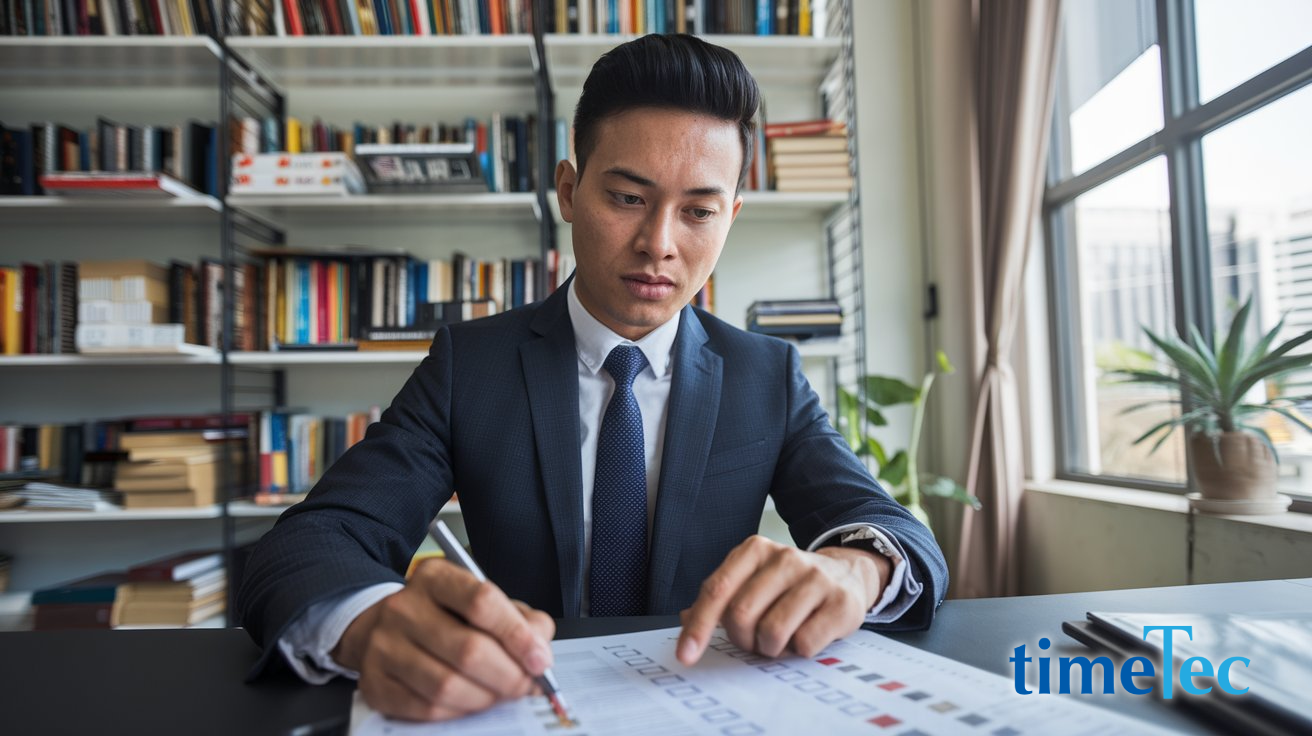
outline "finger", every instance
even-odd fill
[[[740,587],[733,597],[720,619],[730,640],[739,647],[755,651],[757,647],[756,637],[760,618],[788,591],[805,580],[809,571],[815,569],[815,565],[806,559],[807,553],[798,549],[781,545],[769,554],[766,559]]]
[[[444,610],[438,609],[434,614],[436,620],[423,628],[419,644],[456,672],[495,694],[498,698],[507,699],[522,697],[531,688],[531,680],[520,664],[503,647],[500,642],[487,633],[468,625]],[[436,631],[442,632],[437,637],[430,634]]]
[[[362,697],[369,706],[387,717],[416,721],[444,721],[462,717],[474,711],[444,705],[419,695],[401,680],[384,672],[377,672],[366,675],[362,674],[359,685]]]
[[[555,621],[549,614],[531,607],[527,604],[518,600],[513,600],[513,602],[520,611],[536,634],[544,641],[548,642],[554,639],[556,628]]]
[[[447,664],[434,658],[419,650],[409,649],[410,643],[402,640],[399,644],[391,642],[379,645],[380,667],[382,672],[402,683],[422,701],[434,707],[442,707],[462,712],[476,712],[488,708],[500,699],[499,693],[474,680]],[[403,646],[409,651],[396,651]]]
[[[858,628],[863,617],[858,613],[854,619],[840,595],[831,592],[797,629],[790,643],[790,648],[800,656],[810,658],[837,639],[850,634]]]
[[[488,633],[532,676],[540,675],[552,663],[552,655],[549,647],[533,630],[524,616],[499,587],[489,581],[479,581],[467,571],[451,563],[425,565],[420,568],[420,576],[426,590],[440,606],[457,614],[472,626]]]
[[[809,574],[801,583],[789,589],[761,616],[756,629],[754,650],[761,654],[772,657],[780,656],[789,645],[798,629],[824,604],[827,596],[827,589],[822,580],[814,579],[824,574],[817,570]]]
[[[726,606],[740,586],[755,570],[772,543],[762,537],[755,535],[733,549],[717,570],[703,582],[699,596],[690,609],[678,643],[677,658],[687,666],[695,664],[702,654],[712,632],[720,620]]]

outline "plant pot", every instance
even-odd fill
[[[1286,509],[1290,503],[1288,497],[1277,494],[1277,462],[1270,449],[1260,437],[1249,432],[1223,432],[1214,439],[1201,434],[1190,437],[1190,458],[1197,484],[1201,492],[1200,497],[1196,499],[1190,494],[1196,508],[1202,511],[1225,513],[1277,513]]]

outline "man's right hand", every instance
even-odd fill
[[[359,689],[367,704],[386,716],[416,721],[448,720],[483,710],[500,701],[518,699],[536,690],[531,677],[539,675],[552,664],[550,642],[556,627],[549,615],[509,598],[492,582],[479,582],[471,573],[447,561],[433,558],[418,565],[405,588],[371,606],[349,625],[331,655],[340,665],[360,672]]]

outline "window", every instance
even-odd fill
[[[1312,329],[1312,71],[1312,2],[1297,0],[1069,0],[1064,7],[1045,213],[1054,353],[1059,474],[1064,477],[1183,491],[1188,480],[1183,438],[1177,434],[1157,450],[1134,439],[1179,408],[1124,414],[1124,408],[1159,398],[1180,399],[1161,391],[1109,380],[1108,370],[1129,365],[1153,350],[1142,329],[1174,333],[1183,325],[1196,325],[1208,336],[1215,324],[1226,324],[1249,297],[1255,305],[1249,329],[1267,331],[1285,317],[1283,340]],[[1312,496],[1312,436],[1273,414],[1264,425],[1280,452],[1283,489]],[[1301,413],[1312,418],[1312,375],[1295,375],[1274,386],[1258,387],[1258,394],[1309,397]]]

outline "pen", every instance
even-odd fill
[[[442,550],[447,560],[470,572],[481,582],[486,581],[486,577],[477,564],[459,543],[445,523],[439,519],[434,519],[429,526],[429,534]],[[574,722],[567,709],[552,670],[548,668],[541,675],[534,678],[534,682],[539,686],[548,699],[561,725],[572,726]]]

